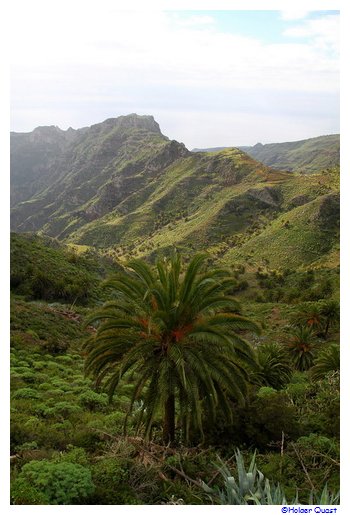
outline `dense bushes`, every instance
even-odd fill
[[[11,319],[13,328],[11,354],[12,391],[11,430],[12,476],[13,480],[12,503],[18,504],[206,504],[219,501],[214,495],[211,499],[199,486],[201,480],[218,490],[223,488],[222,477],[217,473],[218,455],[228,464],[233,476],[237,477],[237,469],[232,458],[238,445],[247,464],[256,448],[259,468],[270,481],[282,485],[287,500],[293,498],[298,487],[300,502],[308,502],[311,489],[310,480],[315,487],[315,499],[319,499],[324,483],[333,492],[337,492],[339,480],[339,346],[336,342],[338,327],[338,305],[323,302],[306,302],[301,305],[256,303],[247,304],[245,311],[265,327],[264,334],[251,340],[256,349],[260,367],[247,371],[250,382],[244,405],[239,405],[231,398],[225,409],[233,413],[231,422],[219,410],[215,421],[207,415],[204,425],[205,441],[198,447],[201,437],[193,433],[189,448],[181,446],[181,430],[176,448],[165,448],[160,445],[161,427],[155,427],[152,442],[147,445],[136,435],[132,416],[127,429],[130,438],[123,438],[123,422],[133,391],[136,374],[128,373],[121,385],[120,393],[110,405],[105,393],[95,391],[92,381],[84,376],[83,359],[80,353],[80,344],[90,332],[82,329],[82,319],[86,308],[69,309],[62,305],[28,302],[15,298],[12,305]],[[289,328],[308,327],[312,335],[312,367],[298,367],[288,346]],[[316,270],[313,279],[308,278],[309,286],[314,286],[318,274]],[[317,309],[322,317],[317,325]],[[309,479],[305,474],[303,466],[308,470]],[[62,343],[67,347],[56,350]],[[70,488],[76,482],[78,489]]]
[[[58,504],[63,505],[76,503],[81,504],[88,495],[92,494],[94,487],[91,476],[91,472],[85,467],[81,465],[67,462],[50,462],[46,460],[33,461],[23,466],[22,470],[14,482],[11,494],[14,504]]]

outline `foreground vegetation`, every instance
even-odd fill
[[[104,288],[106,298],[112,299],[112,304],[100,306],[101,279],[104,274],[96,257],[90,257],[89,272],[97,274],[94,293],[68,303],[56,293],[49,299],[32,294],[33,283],[26,283],[25,293],[20,280],[13,284],[11,316],[12,335],[11,342],[11,464],[13,504],[220,504],[273,503],[283,499],[308,503],[311,495],[321,504],[337,503],[339,484],[339,306],[337,300],[338,276],[335,271],[328,283],[323,270],[274,272],[268,269],[252,272],[232,267],[229,281],[205,268],[202,258],[192,265],[193,285],[197,285],[203,310],[202,326],[207,332],[205,353],[191,362],[193,367],[200,357],[200,366],[189,374],[185,363],[191,349],[172,357],[176,366],[174,425],[165,423],[164,410],[171,385],[165,374],[154,398],[146,387],[163,361],[156,352],[160,334],[172,334],[174,346],[180,351],[180,341],[195,341],[199,326],[190,310],[183,310],[186,322],[179,326],[179,318],[166,319],[147,295],[146,278],[158,281],[159,296],[163,287],[163,302],[171,302],[177,284],[183,295],[195,294],[196,288],[186,288],[191,272],[181,273],[178,260],[155,270],[136,262],[128,272],[132,282],[123,283],[119,271],[119,283],[112,282],[114,289]],[[142,333],[145,344],[155,348],[146,371],[147,355],[135,354],[134,369],[125,365],[115,394],[109,402],[107,392],[95,383],[96,374],[85,372],[103,373],[101,353],[93,351],[108,343],[104,336],[120,327],[122,320],[129,320],[131,340]],[[209,341],[220,347],[225,325],[236,351],[236,360],[232,371],[240,378],[238,387],[217,379],[213,372],[219,365],[210,354]],[[239,477],[250,468],[264,475],[247,493],[240,488]],[[217,290],[216,308],[225,309],[226,315],[205,314],[206,307],[212,306],[215,286]],[[205,378],[214,403],[205,403],[199,394]],[[186,396],[185,382],[198,382],[198,396]],[[56,258],[66,263],[67,255],[58,248],[50,264],[57,266]],[[304,285],[302,302],[292,292],[302,280]],[[65,284],[68,289],[80,274],[67,274]],[[87,263],[76,254],[74,265],[83,270]],[[225,293],[226,287],[240,299],[240,313],[238,303]],[[248,331],[257,325],[262,327],[261,335]],[[104,363],[114,365],[119,356],[109,357]],[[112,326],[103,322],[112,310]],[[231,476],[236,478],[237,489],[232,490]],[[186,414],[190,431],[183,431]],[[54,276],[49,263],[44,273]],[[13,271],[17,270],[19,260],[13,259]],[[91,321],[91,308],[99,323]],[[244,403],[240,397],[241,387],[244,391]],[[214,288],[208,297],[209,283]],[[115,317],[122,308],[124,316]],[[170,438],[172,445],[165,445]]]

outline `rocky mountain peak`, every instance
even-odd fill
[[[155,121],[153,116],[149,115],[139,115],[133,112],[132,114],[107,119],[101,123],[97,124],[91,126],[91,129],[98,131],[103,131],[118,128],[123,130],[128,129],[133,129],[135,128],[152,132],[159,134],[162,134],[158,123]]]

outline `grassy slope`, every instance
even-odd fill
[[[339,150],[340,146],[339,135],[334,135],[322,136],[300,141],[285,143],[268,144],[264,145],[258,144],[252,147],[244,147],[244,150],[255,159],[260,161],[267,165],[283,170],[287,170],[300,171],[306,173],[310,173],[330,167],[339,165]]]
[[[339,168],[330,171],[308,176],[302,175],[293,175],[290,180],[284,181],[281,185],[281,193],[283,200],[278,214],[263,227],[259,228],[228,251],[222,259],[224,263],[249,261],[255,268],[268,261],[272,267],[293,268],[313,264],[317,266],[328,265],[332,267],[340,265],[337,257],[339,253],[339,212],[337,208],[337,197],[334,197],[335,211],[331,213],[327,213],[324,208],[330,196],[336,195],[339,190]]]
[[[338,191],[338,170],[306,176],[274,173],[254,167],[237,183],[224,183],[218,167],[208,181],[202,174],[203,158],[190,157],[177,164],[172,165],[149,198],[134,211],[125,215],[112,213],[90,224],[71,236],[70,240],[83,244],[99,244],[112,257],[124,258],[131,254],[143,257],[166,251],[175,245],[189,254],[204,248],[215,258],[219,258],[226,264],[237,262],[245,263],[248,259],[257,267],[267,259],[275,267],[296,267],[313,263],[337,265],[338,232],[336,220],[327,225],[327,220],[322,227],[317,219],[320,208],[326,196]],[[212,156],[207,156],[206,165],[211,162]]]
[[[117,268],[116,264],[109,263],[106,259],[97,258],[91,251],[87,254],[79,249],[80,253],[73,247],[65,246],[50,238],[44,238],[30,234],[19,234],[11,233],[11,290],[17,294],[22,295],[29,299],[57,300],[62,302],[79,303],[88,303],[100,296],[101,292],[98,284],[106,274]]]
[[[241,248],[231,250],[225,257],[225,262],[231,261],[244,262],[247,256],[252,256],[252,259],[259,265],[263,264],[264,260],[269,262],[272,267],[286,267],[307,265],[318,259],[322,255],[328,253],[332,248],[332,238],[326,239],[322,238],[323,231],[318,226],[314,219],[319,209],[322,198],[291,210],[287,215],[283,214],[271,222],[271,224],[259,234],[246,243]],[[337,238],[336,232],[333,239]]]
[[[196,248],[215,242],[217,238],[216,231],[217,218],[225,219],[225,205],[237,197],[244,197],[245,193],[253,188],[265,188],[290,178],[287,174],[275,172],[271,173],[267,168],[252,160],[246,155],[235,148],[209,155],[193,155],[168,167],[154,185],[154,190],[144,202],[137,206],[135,210],[123,216],[120,211],[128,199],[118,207],[119,213],[113,212],[100,219],[85,226],[70,236],[69,240],[84,244],[96,244],[102,247],[125,245],[131,242],[140,255],[147,255],[151,249],[167,248],[172,245],[188,245],[193,243]],[[230,220],[226,221],[227,230],[222,232],[227,236],[233,232],[237,232],[247,225],[248,219],[237,215],[233,225]]]

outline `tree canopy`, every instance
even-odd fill
[[[236,281],[225,269],[205,270],[206,255],[196,255],[185,269],[180,255],[174,254],[171,259],[158,260],[155,269],[141,260],[131,260],[123,272],[117,274],[105,283],[111,290],[112,300],[106,303],[90,317],[87,323],[97,323],[97,331],[86,343],[86,372],[95,374],[97,386],[103,383],[111,398],[123,377],[129,372],[134,372],[135,381],[129,411],[130,415],[137,400],[140,406],[138,428],[143,424],[145,438],[150,438],[153,424],[157,417],[161,417],[163,428],[163,441],[174,442],[176,428],[181,429],[183,439],[188,441],[192,428],[203,434],[202,425],[203,412],[215,419],[216,408],[220,405],[230,415],[229,399],[233,398],[244,403],[248,378],[248,367],[257,366],[254,351],[242,335],[243,331],[260,332],[257,324],[239,314],[239,304],[229,293]]]

